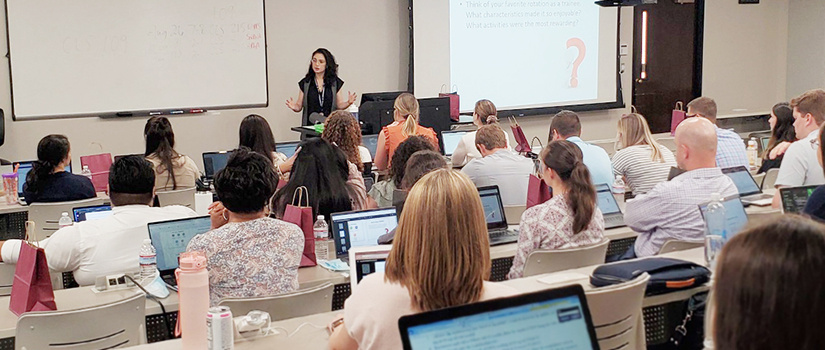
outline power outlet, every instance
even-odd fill
[[[95,289],[98,291],[106,291],[128,289],[134,286],[134,283],[130,279],[126,278],[125,274],[114,274],[116,275],[100,276],[96,278]]]

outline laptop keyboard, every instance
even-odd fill
[[[614,227],[623,226],[625,225],[622,216],[608,216],[610,217],[605,217],[605,227]]]
[[[494,229],[496,230],[491,230],[489,231],[489,235],[491,238],[503,236],[518,236],[519,233],[517,229],[510,230],[508,229]]]

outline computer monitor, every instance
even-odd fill
[[[392,245],[377,245],[379,246],[355,247],[349,250],[349,261],[350,269],[351,289],[355,287],[360,281],[364,277],[370,274],[378,272],[384,272],[387,257],[392,248]]]
[[[598,184],[595,186],[597,195],[597,201],[598,207],[603,214],[604,215],[612,214],[622,212],[613,194],[609,185],[605,184]]]
[[[152,244],[156,250],[157,269],[162,273],[172,271],[178,267],[178,258],[180,254],[185,251],[190,240],[195,236],[206,232],[211,229],[211,221],[209,216],[196,217],[149,223],[147,227]]]
[[[232,151],[217,151],[215,152],[206,152],[202,154],[204,167],[204,172],[207,179],[211,179],[214,178],[215,174],[226,166],[229,157],[232,153]]]
[[[729,239],[740,232],[747,225],[748,217],[743,204],[738,194],[722,199],[722,203],[725,209],[725,219],[726,223],[725,227],[726,233],[726,238]],[[699,204],[700,213],[705,223],[705,227],[707,230],[707,220],[706,216],[709,202],[707,203]]]
[[[769,144],[770,140],[770,136],[764,136],[760,138],[760,142],[762,147],[763,152],[768,149]]]
[[[374,159],[376,154],[378,139],[378,135],[363,135],[362,138],[362,145],[366,148],[367,148],[370,153],[371,157]]]
[[[500,191],[497,185],[496,185],[477,188],[479,193],[488,229],[505,229],[508,227],[503,204],[501,197]]]
[[[396,208],[389,208],[355,211],[336,213],[331,214],[332,232],[335,243],[337,255],[342,257],[347,256],[348,250],[354,247],[373,246],[378,244],[378,239],[380,236],[388,233],[397,227],[397,221]]]
[[[400,95],[406,91],[395,91],[393,92],[387,92],[367,93],[363,93],[361,97],[361,101],[360,105],[364,105],[365,103],[372,102],[385,102],[389,101],[394,102],[396,98]]]
[[[97,206],[89,206],[83,207],[73,208],[73,214],[74,222],[92,221],[104,218],[112,215],[112,210],[110,205],[99,205]]]
[[[424,98],[418,99],[420,110],[419,124],[424,127],[432,128],[437,136],[439,143],[439,148],[443,143],[441,133],[444,131],[449,131],[453,122],[450,113],[450,99],[447,97],[437,97],[433,98]]]
[[[470,132],[467,131],[443,131],[441,134],[442,145],[441,146],[442,153],[446,156],[452,156],[452,155],[464,136]]]
[[[750,173],[748,169],[744,166],[739,166],[722,169],[722,172],[726,175],[733,181],[739,192],[739,196],[743,197],[749,195],[758,194],[762,192]]]
[[[17,171],[18,185],[18,196],[23,198],[23,187],[26,181],[27,176],[33,167],[34,161],[19,161],[14,163],[13,167],[18,167]],[[65,168],[66,172],[72,173],[71,164],[70,162]]]
[[[410,315],[401,317],[398,322],[404,350],[438,349],[443,350],[474,349],[563,349],[568,350],[599,349],[594,327],[583,289],[581,285],[575,284],[570,286],[486,301]]]
[[[284,154],[288,158],[292,157],[296,153],[297,149],[300,145],[301,141],[295,141],[293,142],[282,142],[276,144],[276,151]]]
[[[785,187],[779,189],[782,206],[782,213],[790,213],[797,214],[802,213],[807,201],[818,186],[816,184],[811,186]]]

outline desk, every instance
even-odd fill
[[[293,127],[289,129],[293,131],[299,133],[301,137],[301,141],[307,138],[320,137],[322,133],[319,133],[315,130],[313,126],[300,126],[296,127]]]

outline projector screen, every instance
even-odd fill
[[[617,67],[618,57],[618,9],[595,6],[594,0],[414,0],[412,10],[413,32],[413,87],[417,97],[430,97],[442,92],[458,92],[460,96],[460,109],[462,113],[472,112],[476,100],[488,99],[494,102],[500,111],[513,111],[515,115],[541,114],[564,107],[579,110],[617,108],[622,106]]]
[[[163,114],[201,109],[266,106],[268,102],[265,30],[263,0],[234,1],[230,0],[75,0],[6,0],[7,27],[12,87],[12,107],[16,119],[106,115],[146,115],[150,112]]]

